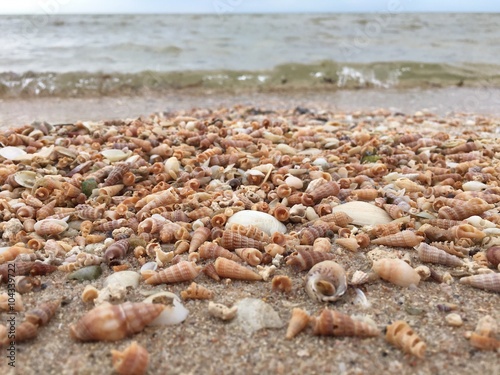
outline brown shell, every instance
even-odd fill
[[[390,246],[393,247],[412,247],[416,246],[423,241],[423,237],[415,234],[415,232],[408,230],[401,231],[402,232],[378,238],[371,241],[373,244]]]
[[[202,271],[203,273],[212,279],[218,281],[220,281],[220,278],[215,269],[215,267],[213,263],[210,263],[205,266]]]
[[[252,266],[256,266],[260,264],[263,258],[263,255],[261,251],[255,248],[240,248],[235,250],[236,254],[247,263]]]
[[[397,219],[403,216],[403,210],[398,206],[394,204],[384,204],[383,206],[384,210],[390,215],[392,219]]]
[[[15,334],[15,338],[9,339],[12,341],[16,341],[14,342],[18,343],[30,340],[37,337],[38,333],[38,326],[37,326],[32,323],[28,321],[25,321],[16,327]],[[2,341],[1,337],[0,339],[0,343]]]
[[[494,351],[499,349],[500,347],[500,340],[499,340],[494,337],[490,337],[477,334],[477,333],[473,332],[471,335],[470,340],[471,345],[476,348],[482,350],[492,350]]]
[[[496,268],[500,263],[500,246],[493,246],[489,248],[488,248],[486,252],[486,256],[488,261],[492,266]]]
[[[337,226],[342,227],[346,227],[348,224],[352,223],[353,220],[347,213],[339,211],[338,212],[334,212],[320,217],[321,220],[325,222],[332,222],[336,224]]]
[[[104,254],[104,259],[105,259],[108,264],[112,261],[122,259],[126,257],[129,247],[129,239],[127,238],[115,242],[109,246],[106,250]]]
[[[126,163],[116,163],[113,167],[103,184],[103,186],[107,187],[108,186],[116,185],[122,182],[122,178],[124,174],[128,172],[130,168],[128,164]]]
[[[332,302],[338,300],[347,291],[347,280],[344,268],[339,264],[331,260],[327,260],[316,264],[310,269],[307,275],[305,289],[311,299],[321,302]]]
[[[392,223],[384,224],[379,224],[372,227],[369,231],[370,236],[379,237],[386,236],[399,233],[401,228],[402,224],[401,222],[390,222]]]
[[[335,254],[320,252],[297,249],[297,251],[291,254],[287,259],[286,264],[290,266],[297,272],[301,271],[308,270],[316,264],[325,260],[331,260],[335,258]]]
[[[334,310],[330,310],[325,308],[318,317],[312,317],[311,320],[313,328],[313,333],[316,335],[329,336],[345,336],[368,337],[374,337],[380,334],[378,328],[368,323],[352,319],[351,317]]]
[[[221,246],[227,249],[232,250],[239,248],[251,247],[256,248],[262,251],[264,250],[265,243],[240,234],[236,232],[230,230],[226,230],[223,234],[221,240]]]
[[[202,244],[198,250],[201,259],[215,259],[219,257],[223,257],[232,260],[236,262],[241,262],[241,258],[236,254],[228,250],[227,249],[212,242],[206,242]]]
[[[332,248],[332,246],[331,241],[327,238],[321,237],[323,238],[318,238],[314,241],[313,246],[313,251],[323,252],[327,253],[331,252]]]
[[[235,223],[231,223],[228,229],[236,232],[242,235],[253,239],[258,241],[265,242],[269,242],[270,240],[269,235],[257,227],[252,225],[243,225]],[[274,233],[282,234],[278,232]]]
[[[52,200],[52,201],[43,205],[43,207],[42,207],[37,210],[36,216],[37,220],[42,220],[55,213],[54,209],[56,205],[56,200]]]
[[[11,247],[1,253],[0,254],[0,264],[1,264],[14,260],[18,255],[23,254],[32,254],[33,252],[32,248],[27,248],[19,246],[11,246]]]
[[[136,303],[127,302],[117,305],[105,304],[97,307],[89,311],[76,323],[70,326],[70,336],[74,339],[81,341],[117,341],[142,331],[146,325],[150,323],[164,310],[165,306],[161,304],[141,303]]]
[[[36,278],[28,276],[15,276],[15,291],[21,294],[28,293],[33,290],[33,288],[40,285],[40,281]]]
[[[113,366],[114,370],[120,375],[142,375],[146,374],[149,363],[149,352],[143,347],[139,345],[134,341],[122,352],[115,350],[111,350]]]
[[[438,214],[439,218],[454,220],[462,220],[475,215],[479,215],[488,210],[494,208],[494,205],[486,203],[485,201],[479,198],[474,198],[470,200],[465,204],[459,205],[454,207],[444,206],[439,209]]]
[[[299,308],[294,308],[290,319],[288,325],[285,337],[287,339],[291,339],[304,330],[308,326],[310,319],[309,314],[305,311]]]
[[[107,232],[108,231],[112,231],[112,230],[127,226],[127,220],[125,219],[116,219],[118,220],[113,220],[104,222],[96,225],[93,228],[93,230],[98,231],[103,231]]]
[[[27,312],[25,316],[26,320],[30,322],[35,325],[39,326],[46,325],[55,314],[61,303],[61,299],[56,299],[58,300],[49,301],[41,304],[37,306],[33,309]]]
[[[305,228],[301,230],[299,234],[300,236],[300,243],[304,245],[313,245],[314,241],[318,238],[323,237],[329,237],[333,236],[334,232],[338,232],[339,228],[335,223],[331,222],[328,223],[321,220],[316,220],[312,225]]]
[[[209,228],[205,227],[199,227],[193,232],[191,240],[189,247],[189,253],[191,253],[195,251],[209,238],[211,234],[211,230]]]
[[[310,197],[311,196],[315,203],[317,203],[323,199],[324,198],[338,195],[339,191],[340,191],[340,187],[337,182],[333,181],[329,181],[323,183],[316,187],[311,191],[309,193]]]
[[[262,276],[256,273],[242,265],[231,260],[224,258],[217,258],[214,264],[216,272],[219,276],[223,278],[227,278],[239,280],[256,281],[262,280]]]
[[[278,291],[284,293],[290,293],[292,289],[292,281],[288,276],[284,275],[278,275],[273,277],[272,282],[271,288],[274,292]]]
[[[147,279],[146,282],[147,284],[154,285],[165,283],[176,283],[186,281],[190,281],[194,279],[198,276],[201,271],[201,267],[197,266],[192,262],[186,261],[182,261],[180,262],[160,271]]]
[[[453,255],[449,254],[442,250],[432,246],[425,243],[421,243],[417,248],[419,259],[423,262],[438,264],[454,267],[458,267],[463,266],[463,261],[459,258]]]
[[[187,299],[209,299],[213,298],[214,294],[212,291],[201,285],[197,284],[193,281],[188,288],[180,293],[182,299],[186,300]]]
[[[104,206],[94,207],[87,205],[83,204],[85,205],[78,205],[76,208],[76,213],[77,215],[80,219],[85,220],[95,221],[103,217],[104,211],[105,211]]]
[[[406,322],[402,321],[395,321],[395,322],[387,326],[386,339],[388,342],[401,349],[406,353],[412,354],[420,358],[424,358],[426,347],[426,345],[411,328]]]
[[[486,274],[480,274],[461,278],[459,283],[472,286],[476,288],[494,291],[496,292],[500,292],[500,273],[490,273]]]

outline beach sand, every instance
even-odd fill
[[[162,328],[149,327],[137,335],[117,342],[80,343],[69,338],[69,327],[92,308],[92,304],[82,302],[80,296],[85,286],[91,284],[101,289],[104,278],[112,272],[105,265],[103,275],[95,281],[79,283],[65,279],[66,274],[60,271],[41,277],[43,289],[23,295],[24,304],[28,310],[42,301],[63,298],[63,303],[50,323],[40,329],[38,337],[31,341],[17,344],[15,371],[7,366],[4,349],[0,361],[0,371],[4,374],[112,374],[111,349],[123,349],[135,340],[150,352],[149,374],[446,374],[500,374],[499,353],[474,349],[465,337],[466,332],[474,330],[479,319],[489,314],[500,322],[500,294],[459,284],[457,276],[451,284],[423,281],[415,288],[404,288],[379,280],[361,286],[371,306],[363,307],[355,304],[355,292],[351,287],[344,297],[334,303],[321,303],[310,300],[303,287],[306,272],[296,273],[283,263],[275,274],[290,276],[293,283],[292,293],[286,294],[271,291],[271,282],[214,281],[202,274],[195,281],[215,292],[215,301],[229,306],[246,297],[262,299],[278,313],[283,322],[283,328],[263,329],[250,335],[233,322],[227,323],[209,316],[207,312],[208,301],[185,301],[185,306],[189,311],[189,317],[182,324]],[[282,96],[278,94],[202,95],[186,95],[175,93],[167,97],[155,98],[51,99],[0,103],[0,122],[4,128],[30,123],[33,119],[67,123],[79,120],[98,120],[146,115],[156,111],[174,112],[195,107],[211,108],[240,104],[266,109],[288,109],[288,116],[296,106],[334,111],[367,110],[380,107],[391,107],[390,112],[402,111],[410,114],[422,108],[439,113],[462,112],[460,103],[474,92],[461,92],[459,101],[452,94],[457,92],[452,89],[405,92],[403,99],[399,91],[364,91],[359,97],[357,92],[318,93],[302,96],[298,93]],[[291,340],[285,340],[286,325],[293,307],[299,307],[316,316],[325,306],[350,315],[370,317],[383,332],[379,337],[363,339],[357,338],[316,337],[309,328]],[[420,359],[406,354],[384,341],[384,327],[396,320],[406,320],[427,346],[426,358]],[[366,253],[376,247],[372,245],[355,253],[334,246],[335,259],[350,274],[357,270],[368,271],[372,264]],[[405,131],[433,132],[440,131],[459,136],[464,131],[477,135],[494,137],[499,121],[492,119],[487,127],[437,125],[438,129],[406,126]],[[129,290],[124,300],[138,302],[153,290],[167,290],[178,294],[188,286],[189,282],[151,287],[142,282],[137,289]],[[452,327],[445,322],[446,312],[439,311],[437,304],[454,303],[464,323],[459,327]],[[491,97],[489,101],[479,101],[475,114],[499,113]],[[413,249],[385,248],[392,252],[409,253],[413,267],[421,263]],[[130,255],[125,262],[134,270],[140,269],[136,259]],[[431,265],[439,273],[451,271],[449,267]],[[378,124],[367,122],[367,131],[372,131]],[[268,116],[274,118],[281,114],[271,112]],[[349,125],[344,124],[341,131],[348,131]],[[296,226],[289,224],[289,232]],[[479,118],[472,114],[468,118]]]

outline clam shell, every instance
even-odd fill
[[[11,146],[7,146],[7,147],[0,148],[0,156],[8,160],[17,160],[17,158],[27,155],[27,152],[20,148]]]
[[[110,149],[108,150],[104,150],[100,152],[105,158],[111,162],[121,161],[127,159],[132,153],[131,151],[125,152],[121,150],[114,149]]]
[[[129,287],[134,288],[138,287],[140,278],[140,274],[134,271],[125,270],[125,271],[116,272],[107,277],[104,281],[103,288],[113,284],[118,284],[125,287],[125,288]]]
[[[315,264],[310,270],[306,278],[306,284],[305,288],[307,293],[311,299],[322,302],[332,302],[337,300],[347,291],[347,281],[345,271],[343,267],[334,261],[328,260]]]
[[[360,226],[368,225],[373,226],[379,224],[388,224],[393,220],[385,210],[367,202],[358,201],[354,201],[332,207],[332,213],[339,212],[343,212],[347,214],[352,220],[352,224]]]
[[[17,184],[24,187],[32,189],[35,185],[35,182],[38,176],[36,172],[30,171],[21,171],[14,173],[13,177]]]
[[[251,210],[243,210],[238,212],[233,215],[227,220],[226,227],[227,229],[230,228],[233,223],[244,225],[244,226],[253,225],[257,227],[269,235],[271,235],[275,232],[286,233],[286,226],[271,215],[263,212]]]

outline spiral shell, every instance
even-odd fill
[[[419,274],[409,265],[405,261],[398,259],[381,259],[373,262],[372,268],[379,277],[396,285],[404,287],[407,287],[411,285],[418,285],[420,278]]]
[[[131,241],[127,238],[115,242],[109,246],[106,250],[104,254],[104,259],[105,259],[108,264],[112,261],[122,259],[126,257],[129,247],[129,241]]]
[[[222,236],[221,242],[221,246],[227,249],[232,250],[239,248],[253,247],[263,251],[265,244],[262,242],[245,236],[230,230],[225,230]]]
[[[128,164],[126,163],[116,163],[106,179],[103,184],[105,187],[119,184],[122,180],[124,174],[128,172],[130,168]]]
[[[211,230],[209,228],[205,227],[198,227],[194,232],[191,238],[191,241],[189,247],[189,253],[191,253],[195,251],[209,238],[211,234]]]
[[[142,331],[146,325],[150,323],[164,310],[165,306],[160,304],[126,302],[118,305],[104,304],[93,309],[88,312],[74,324],[70,326],[70,336],[74,339],[81,341],[117,341]]]
[[[291,339],[304,330],[308,326],[310,319],[309,314],[305,311],[299,308],[294,308],[290,319],[288,325],[285,337],[287,339]]]
[[[490,273],[486,274],[480,274],[461,278],[459,283],[472,286],[476,288],[494,291],[496,292],[500,292],[500,273]]]
[[[419,259],[424,262],[431,263],[440,264],[448,266],[455,267],[463,266],[463,261],[459,258],[453,255],[449,254],[442,250],[422,242],[417,248]]]
[[[11,311],[11,305],[9,304],[9,300],[11,296],[6,292],[0,294],[0,310],[9,311]],[[23,301],[21,296],[19,293],[15,292],[13,298],[14,296],[14,305],[12,308],[16,311],[21,311],[25,308],[24,307]]]
[[[149,352],[143,347],[139,345],[134,341],[122,352],[115,350],[111,350],[112,359],[114,370],[120,375],[142,375],[146,374],[149,363]]]
[[[241,258],[234,253],[230,251],[223,247],[211,242],[205,242],[198,250],[199,255],[201,259],[215,259],[219,257],[223,257],[232,260],[236,262],[241,262]]]
[[[298,250],[290,255],[285,263],[290,266],[297,272],[308,270],[316,264],[323,261],[328,260],[334,259],[334,254],[314,251],[310,251],[298,249]]]
[[[61,299],[56,299],[58,300],[49,301],[36,306],[35,308],[27,312],[25,316],[26,321],[28,321],[35,325],[40,326],[46,325],[51,319],[55,314],[61,303]]]
[[[256,266],[260,264],[263,258],[263,256],[262,252],[255,248],[240,248],[235,250],[236,254],[247,263],[252,266]]]
[[[320,184],[313,186],[316,180],[312,180],[309,186],[314,188],[306,190],[310,195],[316,204],[323,199],[332,196],[338,195],[340,188],[337,182],[333,181],[325,181]]]
[[[332,302],[337,300],[347,291],[347,281],[344,268],[336,262],[330,260],[326,260],[316,264],[310,269],[307,275],[305,288],[307,293],[311,299],[321,302]]]
[[[38,235],[43,236],[58,235],[65,231],[68,227],[67,221],[52,219],[44,219],[35,223],[34,227],[35,231]]]
[[[25,248],[20,246],[10,246],[12,247],[4,248],[0,248],[0,264],[1,264],[14,260],[18,256],[21,254],[33,254],[33,250],[29,248]]]
[[[336,244],[341,246],[344,247],[350,251],[355,252],[359,249],[359,245],[357,239],[354,237],[351,237],[347,238],[337,238],[335,241]]]
[[[314,334],[324,336],[353,336],[362,338],[367,337],[373,337],[378,336],[380,332],[377,327],[369,323],[353,319],[349,316],[336,311],[325,308],[318,317],[312,317],[311,320]]]
[[[426,345],[411,328],[406,322],[402,321],[395,321],[395,322],[387,326],[386,339],[388,342],[401,349],[406,353],[413,354],[419,358],[423,358],[425,354]]]
[[[476,242],[482,240],[487,234],[481,230],[476,228],[469,224],[460,224],[449,229],[451,235],[456,239],[469,238]]]
[[[473,198],[466,203],[452,207],[444,206],[439,209],[438,214],[440,218],[455,220],[462,220],[475,215],[479,215],[488,210],[494,208],[494,205],[486,203],[484,200],[477,198]]]
[[[493,246],[489,248],[488,248],[486,252],[486,256],[488,261],[493,267],[497,268],[500,263],[500,246]]]
[[[209,299],[213,298],[214,293],[210,290],[205,287],[195,283],[196,282],[192,282],[189,287],[185,290],[181,292],[181,298],[185,300],[188,299]]]
[[[321,237],[323,238],[318,238],[314,241],[313,246],[313,251],[323,252],[328,253],[332,250],[332,245],[329,239],[327,238]]]
[[[233,279],[237,280],[256,281],[262,280],[262,276],[256,273],[240,264],[228,259],[224,258],[217,258],[214,264],[216,272],[220,277]]]
[[[390,246],[393,247],[412,247],[416,246],[423,241],[424,237],[416,235],[413,231],[407,230],[402,231],[402,232],[378,238],[371,241],[373,244]]]
[[[186,281],[190,281],[194,279],[198,276],[201,271],[201,267],[197,266],[192,262],[186,261],[181,261],[155,274],[147,279],[146,282],[147,284],[154,285],[165,283],[176,283]]]

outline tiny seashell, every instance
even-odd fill
[[[459,283],[472,286],[476,288],[494,291],[496,292],[500,292],[500,273],[490,273],[486,274],[480,274],[461,278]]]
[[[45,236],[56,235],[60,234],[65,231],[68,227],[67,221],[52,219],[44,219],[35,223],[34,228],[36,233],[41,236]]]
[[[209,302],[208,309],[209,314],[214,317],[222,320],[225,321],[231,320],[236,317],[238,309],[239,308],[235,305],[231,307],[230,308],[222,304],[217,303]]]
[[[154,285],[165,283],[174,283],[186,281],[190,281],[194,279],[198,276],[201,271],[201,267],[197,266],[192,262],[186,261],[182,261],[163,270],[148,278],[146,281],[147,284]]]
[[[290,293],[292,289],[292,281],[288,276],[284,275],[278,275],[274,277],[273,277],[272,281],[271,286],[272,291],[278,291],[284,293]]]
[[[14,298],[14,302],[13,306],[9,304],[9,300],[10,298],[12,302],[11,296],[6,292],[0,294],[0,310],[9,311],[10,311],[11,307],[16,311],[18,312],[23,310],[24,308],[23,301],[21,296],[22,295],[18,293],[16,291],[12,297]]]
[[[182,322],[186,319],[190,312],[184,307],[179,297],[173,293],[166,291],[162,291],[149,296],[142,302],[153,304],[160,304],[160,306],[164,306],[164,310],[150,323],[147,325],[152,326],[157,326],[174,325],[178,324]]]
[[[319,317],[312,317],[311,320],[313,328],[313,333],[316,335],[329,336],[341,336],[370,337],[378,336],[380,332],[378,328],[370,323],[369,323],[354,319],[349,316],[336,311],[325,308],[322,311]]]
[[[396,321],[387,327],[386,340],[395,346],[401,349],[406,353],[412,354],[420,358],[424,358],[426,347],[426,345],[411,328],[406,322],[402,321]]]
[[[478,349],[483,350],[490,350],[497,351],[500,347],[500,340],[496,339],[495,337],[491,337],[480,335],[474,332],[473,332],[470,337],[470,342],[472,346]]]
[[[353,220],[346,212],[339,210],[329,214],[321,216],[321,220],[325,222],[334,222],[337,226],[341,227],[345,227],[349,224],[353,222]]]
[[[444,265],[454,267],[458,267],[463,266],[463,261],[459,258],[453,255],[449,254],[442,250],[422,242],[417,248],[419,259],[424,262]]]
[[[257,281],[262,280],[262,277],[258,274],[240,264],[228,259],[224,258],[217,258],[214,264],[216,272],[220,277],[234,279],[238,280]]]
[[[488,248],[486,252],[486,256],[488,261],[493,267],[497,268],[500,263],[500,246],[493,246],[489,248]]]
[[[208,240],[211,234],[211,230],[209,228],[205,227],[200,227],[196,229],[192,235],[191,240],[189,247],[189,253],[191,253],[197,250],[204,242]]]
[[[7,160],[15,160],[18,158],[22,158],[23,156],[27,155],[27,152],[20,148],[19,147],[7,146],[8,147],[4,147],[0,148],[0,156]]]
[[[338,300],[347,290],[347,282],[344,268],[336,262],[330,260],[326,260],[316,264],[310,269],[306,278],[306,284],[305,288],[307,293],[311,299],[322,302],[330,302]]]
[[[262,252],[255,248],[239,248],[235,250],[236,254],[247,263],[252,266],[256,266],[260,264],[262,260],[263,256]]]
[[[125,270],[125,271],[116,272],[110,275],[105,279],[103,283],[103,288],[113,284],[118,284],[127,288],[127,287],[134,288],[138,287],[139,283],[140,277],[139,273],[132,271]]]
[[[205,242],[198,250],[201,259],[215,259],[219,257],[223,257],[232,260],[236,262],[241,262],[241,258],[235,253],[228,250],[227,249],[212,242]]]
[[[462,190],[467,191],[479,191],[487,189],[489,186],[479,181],[468,181],[462,184]]]
[[[332,213],[339,212],[343,212],[347,214],[352,220],[352,224],[362,226],[370,225],[373,226],[379,224],[386,224],[391,223],[392,219],[386,211],[370,203],[361,201],[354,201],[332,207]]]
[[[465,221],[470,224],[479,229],[494,228],[496,227],[496,224],[488,220],[482,218],[479,216],[475,215],[466,219]]]
[[[37,177],[37,173],[32,171],[24,170],[25,171],[21,171],[14,173],[13,178],[15,182],[19,185],[30,189],[34,187]]]
[[[401,231],[402,232],[378,238],[371,241],[373,244],[390,246],[393,247],[412,247],[416,246],[423,241],[423,237],[415,234],[415,232],[408,230]]]
[[[213,298],[213,292],[205,287],[194,282],[192,282],[188,288],[180,293],[182,299],[209,299]]]
[[[314,241],[313,246],[313,251],[316,251],[328,253],[332,251],[332,245],[329,239],[324,237],[320,238],[318,238]]]
[[[114,370],[120,375],[142,375],[146,374],[149,363],[149,354],[147,350],[134,341],[122,352],[115,350],[111,350],[112,359]]]
[[[325,260],[329,260],[334,259],[335,255],[331,253],[318,252],[314,251],[310,251],[298,249],[298,250],[290,255],[287,259],[286,264],[290,266],[297,272],[308,270],[316,264]]]
[[[108,264],[113,261],[125,258],[129,249],[129,241],[131,241],[127,238],[115,242],[110,245],[106,250],[104,254],[104,258]]]
[[[99,291],[92,285],[87,285],[84,289],[81,296],[82,301],[85,303],[89,302],[93,302],[98,296],[99,295]]]
[[[6,263],[10,261],[14,260],[21,254],[32,254],[33,250],[32,249],[19,246],[10,246],[12,247],[8,247],[0,248],[0,264]]]
[[[262,212],[251,210],[243,210],[236,213],[230,217],[226,223],[226,228],[228,228],[234,223],[240,224],[245,226],[248,225],[253,225],[257,227],[269,235],[271,235],[276,232],[286,233],[286,226],[278,220],[273,216],[269,214]]]
[[[110,149],[108,150],[104,150],[100,152],[105,158],[112,162],[114,162],[124,160],[128,158],[132,153],[131,151],[124,152],[121,150],[114,149]]]
[[[371,281],[372,277],[369,276],[371,275],[362,271],[356,270],[353,274],[351,278],[350,285],[355,285],[353,286],[361,285],[370,281]]]
[[[37,279],[33,277],[27,276],[15,276],[15,288],[17,293],[23,294],[28,293],[33,290],[33,288],[40,285],[40,281]]]
[[[404,287],[407,287],[411,285],[419,285],[420,277],[416,271],[409,265],[404,261],[400,259],[381,259],[373,262],[372,268],[379,277],[396,285]]]
[[[263,251],[265,244],[262,242],[229,230],[225,230],[223,234],[221,241],[221,246],[227,249],[232,250],[238,248],[253,247]]]
[[[56,299],[58,300],[49,301],[38,305],[33,309],[27,312],[25,316],[26,321],[28,321],[35,325],[40,326],[46,325],[51,319],[55,314],[61,303],[61,299]]]
[[[93,309],[88,312],[74,324],[70,326],[70,336],[74,339],[81,341],[116,341],[137,333],[141,331],[159,315],[164,309],[165,305],[146,303],[136,303],[126,302],[118,305],[104,304]]]
[[[28,321],[23,321],[22,323],[16,326],[15,331],[15,337],[11,338],[6,341],[0,336],[0,345],[2,342],[9,343],[14,340],[17,344],[18,343],[30,340],[37,337],[38,333],[38,326]]]
[[[291,339],[304,330],[308,325],[310,320],[310,316],[306,311],[299,308],[294,308],[290,319],[288,325],[285,337],[287,339]]]
[[[335,241],[336,244],[341,246],[347,249],[352,252],[357,252],[358,248],[359,250],[359,245],[357,239],[354,237],[349,237],[347,238],[337,238]]]
[[[202,271],[203,273],[212,279],[216,281],[220,281],[220,278],[215,269],[215,267],[213,263],[210,263],[205,266]]]

